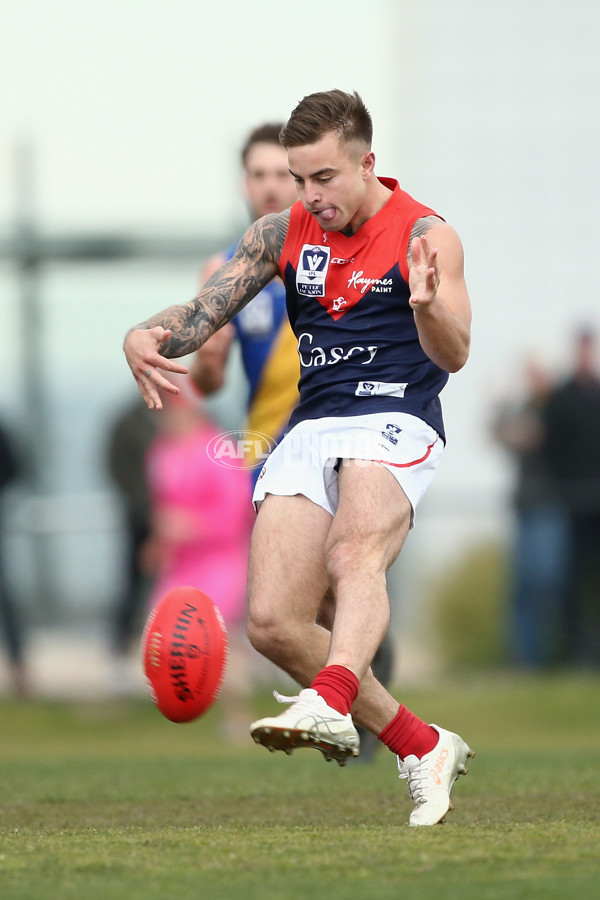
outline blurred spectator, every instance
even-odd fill
[[[9,672],[13,689],[17,695],[24,695],[27,691],[27,681],[25,667],[22,628],[14,600],[11,593],[5,568],[3,534],[4,509],[1,504],[4,498],[0,496],[0,629],[3,635],[8,655]],[[7,430],[0,424],[0,495],[2,495],[7,487],[16,480],[18,473],[17,457]]]
[[[573,372],[551,392],[545,408],[544,419],[546,434],[546,458],[568,516],[570,534],[567,584],[563,596],[562,662],[598,667],[600,663],[600,384],[596,356],[596,335],[587,329],[575,334]]]
[[[247,672],[250,648],[245,635],[245,593],[250,535],[254,515],[250,501],[250,476],[242,458],[227,456],[225,465],[217,463],[210,452],[210,444],[219,439],[219,431],[204,409],[197,395],[191,397],[191,389],[182,384],[181,394],[164,396],[164,408],[159,417],[160,428],[146,455],[146,469],[152,505],[152,529],[144,549],[144,564],[155,579],[150,602],[151,607],[172,588],[184,585],[197,587],[209,595],[221,612],[227,627],[230,644],[228,669],[221,697],[231,738],[241,734],[246,740],[248,720],[247,699],[251,683]]]
[[[517,402],[503,404],[494,423],[494,435],[515,461],[516,485],[513,499],[515,512],[515,540],[512,554],[509,627],[509,646],[512,659],[518,664],[530,667],[546,665],[554,661],[558,638],[561,599],[564,589],[567,554],[567,524],[563,508],[557,498],[554,483],[546,458],[544,444],[545,439],[544,412],[552,386],[548,373],[535,359],[529,359],[524,368],[525,387],[522,398]]]
[[[148,409],[138,396],[119,413],[110,427],[107,450],[107,464],[113,481],[118,490],[122,504],[125,532],[125,553],[123,582],[113,610],[111,614],[110,635],[111,648],[116,658],[115,690],[128,690],[128,673],[126,658],[133,642],[141,633],[141,619],[145,611],[145,602],[149,585],[140,565],[140,553],[150,534],[150,503],[145,471],[145,455],[158,428],[157,415]]]

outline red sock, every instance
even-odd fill
[[[438,742],[439,736],[438,732],[418,718],[405,707],[401,705],[397,714],[394,718],[383,730],[378,737],[389,749],[403,759],[410,755],[414,755],[419,759],[432,750]]]
[[[330,665],[321,670],[314,679],[310,687],[317,691],[329,706],[344,715],[348,714],[359,692],[359,680],[353,672],[344,666],[338,665]]]

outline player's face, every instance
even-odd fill
[[[269,213],[279,213],[291,206],[297,199],[294,181],[289,171],[287,153],[284,148],[273,143],[261,142],[253,145],[247,154],[245,168],[245,190],[251,213],[256,220]]]
[[[337,134],[329,133],[315,143],[288,148],[289,167],[294,177],[300,200],[304,206],[317,220],[324,231],[356,230],[369,215],[365,208],[368,202],[368,180],[374,166],[374,156],[371,151],[354,143],[341,143]]]

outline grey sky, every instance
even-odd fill
[[[280,0],[227,0],[217,3],[182,0],[106,0],[98,2],[24,0],[12,6],[0,40],[3,74],[0,83],[0,107],[3,111],[1,208],[8,210],[11,204],[10,161],[11,143],[25,135],[37,143],[41,212],[47,223],[189,225],[208,219],[229,223],[233,212],[243,213],[233,178],[237,169],[237,150],[244,132],[259,120],[284,119],[304,93],[334,87],[360,89],[374,112],[382,148],[389,144],[393,127],[387,118],[394,106],[397,75],[398,5],[390,0],[373,0],[367,8],[355,0],[312,5]]]

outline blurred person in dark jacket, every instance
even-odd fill
[[[554,662],[559,637],[560,605],[564,589],[568,547],[567,519],[562,505],[558,499],[553,477],[546,459],[544,413],[552,388],[552,381],[547,371],[536,359],[529,358],[524,367],[524,390],[518,400],[501,406],[493,426],[494,436],[509,454],[515,465],[515,487],[513,497],[515,516],[515,534],[512,552],[509,623],[509,649],[513,663],[534,668]]]
[[[148,585],[141,563],[141,551],[149,537],[151,526],[151,506],[145,472],[145,455],[157,431],[158,424],[154,415],[137,397],[132,402],[119,412],[110,427],[107,446],[107,466],[121,500],[125,533],[125,554],[123,580],[111,617],[110,628],[111,648],[117,662],[115,689],[119,689],[118,680],[121,674],[126,680],[126,671],[120,664],[127,656],[134,638],[140,636],[140,618],[145,614],[145,604]],[[126,690],[128,685],[124,682],[121,688]]]
[[[561,662],[597,667],[600,663],[600,381],[596,352],[596,334],[586,327],[575,334],[573,372],[550,393],[544,412],[545,450],[548,467],[556,482],[558,494],[567,514],[570,534],[567,582],[563,594],[563,641]]]
[[[27,692],[27,682],[24,658],[24,645],[21,621],[9,585],[5,565],[3,536],[4,508],[0,505],[0,630],[3,635],[8,655],[10,677],[15,694],[22,695]],[[17,457],[8,432],[5,427],[0,425],[0,495],[3,495],[6,488],[15,481],[18,475]],[[0,496],[0,502],[4,499]]]

